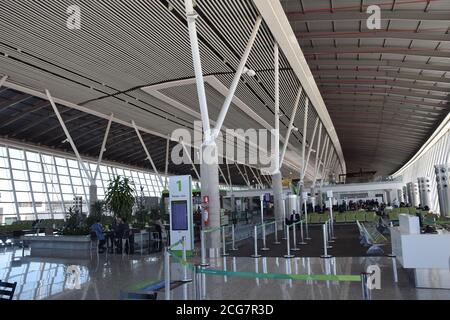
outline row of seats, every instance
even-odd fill
[[[382,254],[384,253],[381,247],[388,242],[385,236],[378,231],[375,224],[370,222],[366,223],[361,223],[357,220],[356,222],[360,233],[360,243],[365,246],[368,247],[367,254]]]
[[[375,220],[376,215],[374,212],[354,211],[348,211],[350,212],[338,213],[333,213],[333,217],[336,223],[355,222],[358,220],[364,222],[371,222]],[[313,213],[308,214],[308,223],[323,223],[330,218],[330,214],[327,212],[323,214]]]
[[[428,212],[415,209],[411,210],[404,210],[408,208],[398,208],[401,210],[387,210],[386,213],[389,218],[389,220],[394,221],[398,221],[399,219],[399,214],[403,214],[416,215],[416,213],[420,213],[424,216],[427,215]]]

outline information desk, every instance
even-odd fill
[[[439,234],[422,234],[400,225],[399,227],[391,227],[391,240],[393,253],[396,255],[397,259],[404,269],[413,269],[416,287],[450,289],[450,232],[443,230],[438,230]]]

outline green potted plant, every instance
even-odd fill
[[[105,204],[108,209],[113,212],[115,217],[120,216],[130,221],[132,215],[132,211],[135,201],[135,190],[133,187],[133,182],[126,177],[117,176],[109,182],[106,192],[105,197]]]
[[[64,235],[88,235],[89,233],[89,227],[86,222],[86,216],[82,214],[81,216],[72,206],[68,210],[66,221],[65,225],[62,231],[63,236]]]

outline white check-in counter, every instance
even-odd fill
[[[420,234],[419,218],[403,214],[399,216],[400,227],[391,227],[391,242],[393,252],[404,269],[414,269],[415,282],[417,287],[438,288],[450,289],[450,232],[440,229],[438,234]]]

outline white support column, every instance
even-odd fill
[[[0,89],[2,87],[8,78],[8,76],[7,75],[3,76],[0,80]]]
[[[226,160],[225,160],[226,162],[228,177],[230,191],[232,194],[233,190],[233,187],[231,177],[228,161]]]
[[[114,115],[115,114],[111,114],[109,119],[104,137],[102,144],[100,153],[98,158],[96,170],[94,175],[93,180],[95,182],[99,171],[100,169],[100,164],[102,160],[104,152],[106,151],[106,144],[110,129]]]
[[[333,145],[330,145],[330,151],[328,157],[328,161],[327,159],[326,165],[324,169],[324,179],[326,179],[328,174],[329,174],[331,167],[331,163],[334,158],[335,155],[333,149]]]
[[[61,183],[59,175],[58,168],[55,157],[56,156],[52,155],[53,164],[55,168],[55,174],[57,178],[58,187],[60,196],[60,199],[62,207],[62,213],[64,217],[64,221],[66,221],[66,204],[64,200],[64,197],[62,192]],[[53,181],[52,182],[53,184]]]
[[[302,136],[303,134],[302,145],[302,166],[300,174],[300,180],[298,184],[298,193],[300,205],[300,208],[304,208],[303,207],[304,200],[302,195],[303,194],[304,182],[304,173],[306,173],[306,171],[307,163],[305,158],[306,156],[306,147],[307,127],[308,123],[309,105],[309,101],[308,97],[306,97],[304,118],[303,129]],[[310,143],[310,148],[312,144],[312,140]]]
[[[49,91],[46,89],[45,91],[48,99],[54,111],[61,126],[62,127],[67,139],[71,146],[77,158],[77,159],[81,164],[86,174],[90,181],[95,183],[95,180],[93,180],[93,177],[90,172],[85,166],[82,160],[73,140],[61,116],[51,95]]]
[[[202,188],[202,197],[209,196],[209,202],[208,207],[209,209],[209,226],[212,228],[220,227],[220,205],[219,184],[218,161],[218,149],[214,138],[211,133],[210,122],[205,91],[203,74],[202,70],[196,26],[196,19],[198,16],[194,9],[192,0],[185,0],[185,5],[188,24],[190,42],[191,46],[194,67],[197,91],[200,108],[203,127],[204,138],[201,149],[201,155],[202,162],[200,166],[200,172]],[[216,232],[208,233],[208,237],[211,253],[219,250],[221,242],[220,235]],[[206,157],[210,161],[205,161]]]
[[[248,179],[245,177],[240,168],[237,162],[235,164],[239,172],[244,180],[248,187],[250,187],[250,183]]]
[[[317,145],[316,150],[315,164],[314,171],[314,177],[312,185],[312,188],[315,188],[316,183],[317,179],[318,168],[320,156],[319,155],[321,142],[322,130],[322,123],[320,123],[319,126],[319,133]]]
[[[301,180],[303,181],[305,177],[310,157],[312,150],[312,148],[316,133],[319,120],[319,118],[317,118],[314,126],[313,133],[308,149],[306,160],[306,162],[304,170],[303,169]]]
[[[227,179],[222,170],[220,166],[218,166],[219,171],[223,178],[225,182],[228,187],[229,188],[230,188],[230,184],[229,184]]]
[[[51,217],[51,219],[54,219],[54,215],[53,210],[51,203],[49,194],[48,189],[45,173],[45,170],[42,157],[42,155],[39,151],[39,158],[42,172],[43,176],[44,187],[48,204],[49,209]],[[82,175],[81,178],[82,180]]]
[[[273,168],[272,181],[272,185],[274,200],[274,213],[275,219],[279,221],[283,219],[284,213],[284,204],[283,197],[282,178],[280,168],[280,148],[279,144],[280,138],[280,102],[279,87],[280,83],[279,68],[279,48],[278,43],[275,42],[274,47],[274,82],[275,86],[274,91],[275,92],[274,99],[275,110],[274,129],[274,144],[273,149],[274,149],[272,162],[275,167]],[[279,224],[277,229],[281,230],[283,224]]]
[[[26,154],[26,150],[23,150],[24,154],[24,160],[26,168],[28,181],[29,185],[30,192],[31,196],[33,212],[35,214],[35,218],[38,219],[38,217],[34,195],[31,179],[28,163],[27,155]]]
[[[140,141],[143,148],[147,156],[147,158],[151,164],[152,167],[160,182],[161,186],[164,186],[164,184],[160,175],[154,163],[146,146],[138,129],[134,121],[135,120],[132,120],[132,124]]]
[[[305,157],[306,153],[306,146],[307,128],[308,122],[309,104],[309,100],[310,99],[306,98],[305,107],[304,119],[303,130],[302,135],[303,133],[302,146],[302,174],[301,174],[303,177],[303,172],[307,171],[306,170],[306,161]],[[303,180],[301,176],[301,183],[303,183]],[[311,142],[310,145],[312,144]]]
[[[274,48],[274,55],[275,91],[275,103],[274,107],[275,117],[274,121],[275,137],[274,154],[275,160],[274,158],[275,168],[275,172],[279,173],[280,169],[279,162],[280,164],[280,151],[279,147],[280,135],[280,110],[279,87],[279,50],[278,43],[275,43]]]
[[[168,171],[169,159],[170,141],[170,135],[167,136],[166,148],[165,165],[165,182],[164,189],[168,190]]]
[[[195,74],[197,91],[198,95],[201,114],[203,128],[205,135],[205,140],[210,142],[211,138],[211,133],[209,115],[206,98],[202,68],[196,28],[196,19],[198,15],[194,10],[192,0],[185,0],[185,6],[187,18],[189,33],[192,54],[193,58],[194,70]]]
[[[246,166],[247,165],[243,164],[244,173],[246,177],[248,182],[249,182],[250,185],[251,183],[251,181],[249,176],[247,172]]]
[[[8,146],[6,146],[6,152],[9,170],[10,175],[11,179],[11,183],[14,201],[16,212],[17,220],[20,220],[20,215],[18,202],[15,185],[15,180],[13,174],[12,168],[10,155]]]
[[[258,17],[247,45],[238,67],[226,98],[224,102],[219,115],[215,126],[213,139],[216,139],[221,129],[226,116],[232,101],[241,77],[249,56],[251,50],[255,41],[262,21],[262,17]]]
[[[329,149],[328,147],[330,140],[328,136],[327,136],[328,138],[325,145],[325,156],[321,159],[323,159],[323,162],[321,174],[321,186],[322,186],[325,179],[325,174],[327,162]],[[330,148],[332,147],[331,145]]]
[[[295,101],[293,111],[292,111],[288,128],[283,146],[281,153],[280,160],[280,167],[282,167],[289,140],[293,127],[294,122],[296,114],[299,104],[303,90],[303,89],[300,85]]]
[[[261,188],[263,188],[263,185],[261,181],[258,177],[254,172],[252,168],[249,166],[249,168],[256,181],[257,181]]]

